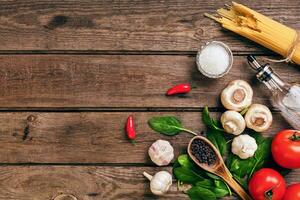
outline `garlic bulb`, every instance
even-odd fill
[[[254,130],[258,132],[262,132],[265,131],[271,126],[273,119],[271,112],[268,107],[265,106],[260,104],[252,104],[245,115],[246,126],[249,128]]]
[[[158,172],[153,176],[145,172],[143,172],[143,175],[150,180],[150,189],[153,194],[158,195],[162,195],[166,193],[169,189],[172,184],[172,176],[169,172],[165,171],[161,171],[159,172]]]
[[[232,134],[237,135],[241,134],[244,130],[246,126],[246,125],[245,121],[243,117],[239,112],[233,111],[227,111],[223,113],[221,117],[221,122],[223,127],[227,133],[231,133]]]
[[[170,143],[168,141],[162,140],[158,140],[152,144],[148,151],[148,153],[152,161],[159,166],[164,166],[169,164],[174,157],[174,150]]]
[[[226,88],[224,88],[221,94],[221,101],[224,107],[230,110],[240,111],[247,107],[251,105],[252,101],[253,93],[253,91],[251,87],[246,81],[240,80],[235,80],[231,82],[230,82]]]
[[[242,135],[240,135],[234,138],[232,143],[231,148],[232,153],[238,156],[242,159],[246,159],[252,157],[256,151],[258,147],[256,143],[256,140],[250,136],[246,134]]]

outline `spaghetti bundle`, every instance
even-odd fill
[[[217,10],[217,14],[216,16],[208,14],[204,15],[218,22],[225,28],[256,42],[261,45],[285,57],[284,61],[292,61],[300,65],[300,37],[299,33],[295,30],[271,19],[241,4],[233,2],[231,3],[233,4],[226,9],[222,8]]]

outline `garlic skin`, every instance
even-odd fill
[[[157,141],[153,143],[150,147],[148,151],[148,153],[151,159],[155,164],[159,166],[163,166],[167,165],[171,162],[174,157],[174,150],[170,143],[168,141],[164,140],[157,140]]]
[[[265,106],[260,104],[254,104],[250,106],[246,114],[245,115],[246,126],[251,129],[255,130],[257,132],[261,132],[265,131],[271,126],[273,119],[272,114],[268,107]]]
[[[252,157],[255,153],[258,147],[256,143],[256,140],[250,136],[246,134],[242,134],[244,135],[240,135],[234,138],[232,143],[231,148],[232,153],[238,156],[242,159],[246,159]]]
[[[224,107],[228,109],[229,110],[240,111],[247,107],[251,105],[253,96],[253,91],[251,87],[246,81],[242,80],[234,80],[229,83],[226,88],[225,87],[221,93],[221,101]]]
[[[230,134],[238,135],[242,133],[245,129],[246,125],[245,121],[243,117],[239,112],[233,111],[227,111],[223,113],[221,117],[221,122],[223,127],[227,133],[232,133]]]
[[[143,172],[143,175],[150,180],[150,189],[153,194],[158,195],[164,195],[169,189],[172,184],[172,176],[169,172],[165,171],[162,171],[158,172],[153,176],[145,172]]]

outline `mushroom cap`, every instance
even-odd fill
[[[249,128],[254,130],[258,132],[262,132],[267,130],[271,125],[273,120],[272,114],[268,107],[265,106],[260,104],[254,104],[250,106],[246,114],[245,115],[246,126]]]
[[[221,117],[221,122],[223,127],[227,133],[231,133],[232,134],[237,135],[241,134],[244,130],[246,126],[246,125],[245,121],[243,117],[239,112],[230,110],[225,112],[224,112]]]
[[[224,88],[221,94],[221,101],[224,107],[230,110],[240,111],[247,107],[251,105],[252,101],[253,93],[253,91],[251,87],[246,81],[242,80],[234,80],[229,83],[226,88]]]
[[[170,143],[168,141],[164,140],[157,140],[157,141],[153,143],[150,147],[148,151],[148,153],[152,161],[159,166],[164,166],[169,164],[174,157],[174,150]]]

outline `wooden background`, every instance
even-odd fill
[[[271,52],[243,38],[223,29],[219,25],[203,16],[204,12],[212,12],[223,5],[225,1],[197,0],[176,0],[171,1],[133,0],[104,1],[88,0],[0,0],[0,186],[0,200],[49,200],[60,194],[72,194],[80,200],[121,199],[157,199],[149,190],[148,182],[142,175],[143,170],[152,173],[164,169],[171,171],[171,165],[163,168],[153,166],[147,155],[147,148],[156,140],[161,138],[169,140],[175,148],[176,155],[185,148],[191,136],[187,134],[181,134],[175,137],[166,137],[153,132],[147,125],[147,121],[151,116],[172,114],[179,117],[186,127],[200,132],[203,128],[200,116],[203,106],[208,105],[217,117],[222,110],[218,96],[222,88],[231,80],[244,79],[253,85],[255,102],[263,103],[270,106],[266,89],[254,79],[254,74],[245,62],[245,55],[252,53],[260,59],[264,56],[274,56]],[[219,40],[228,44],[234,52],[234,64],[229,74],[219,80],[211,80],[203,77],[197,70],[195,64],[195,53],[206,41]],[[267,0],[259,2],[242,0],[241,2],[258,11],[296,29],[300,29],[300,3],[296,0]],[[185,98],[168,98],[163,95],[170,86],[191,81],[199,86]],[[300,83],[300,68],[290,64],[275,64],[274,68],[284,80]],[[138,136],[136,146],[127,141],[123,131],[124,123],[129,114],[134,114]],[[289,127],[277,111],[273,108],[274,122],[271,129],[263,135],[273,135],[281,129]],[[168,195],[158,199],[184,199],[188,198],[176,190],[175,184]],[[296,170],[289,174],[286,179],[289,183],[300,181],[300,171]]]

